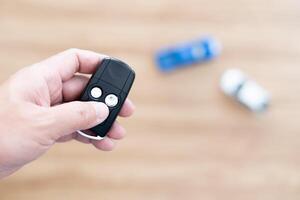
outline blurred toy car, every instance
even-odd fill
[[[223,73],[222,78],[221,76],[220,86],[223,92],[228,95],[234,98],[239,102],[244,105],[251,110],[255,112],[261,112],[266,110],[269,104],[270,100],[270,98],[268,92],[262,88],[262,87],[252,80],[248,79],[244,73],[237,69],[229,69]]]
[[[221,51],[221,46],[219,42],[211,37],[206,37],[193,41],[179,44],[168,48],[164,48],[158,51],[156,55],[156,62],[159,69],[164,72],[169,72],[182,67],[193,64],[208,61],[213,59],[219,55]]]

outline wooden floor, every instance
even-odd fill
[[[8,178],[0,182],[0,200],[26,199],[41,200],[71,199],[140,200],[188,199],[221,200],[292,200],[300,199],[300,23],[300,4],[299,0],[170,0],[130,1],[70,0],[0,0],[0,79],[4,80],[12,73],[24,66],[34,63],[55,53],[71,47],[89,49],[124,59],[133,66],[137,73],[137,80],[131,95],[137,106],[136,116],[129,120],[120,120],[128,130],[127,138],[118,144],[117,150],[109,153],[99,152],[92,147],[75,142],[57,145],[45,156]],[[207,35],[218,37],[224,46],[224,52],[219,59],[211,63],[192,67],[165,76],[157,71],[153,62],[153,55],[157,49],[163,46]],[[269,111],[259,116],[251,113],[226,97],[220,92],[218,82],[221,74],[226,68],[239,67],[264,86],[272,94],[272,104]]]

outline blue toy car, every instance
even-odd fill
[[[159,50],[156,56],[156,62],[158,67],[161,71],[166,72],[172,71],[178,68],[181,68],[185,66],[197,63],[208,61],[213,59],[219,55],[221,51],[221,47],[219,43],[214,39],[210,37],[206,37],[193,41],[176,45],[172,47],[166,48]]]

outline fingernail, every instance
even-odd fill
[[[109,112],[108,108],[104,103],[98,102],[93,102],[93,105],[95,109],[97,118],[97,121],[100,122],[104,121],[107,117]]]

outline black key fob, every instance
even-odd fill
[[[93,75],[89,81],[80,98],[81,101],[96,101],[105,103],[109,109],[109,115],[105,121],[98,125],[88,130],[84,130],[78,131],[78,133],[90,139],[100,140],[104,138],[110,129],[113,123],[116,119],[128,95],[134,81],[135,77],[135,72],[125,63],[119,60],[112,58],[105,58],[99,65],[96,71]]]

